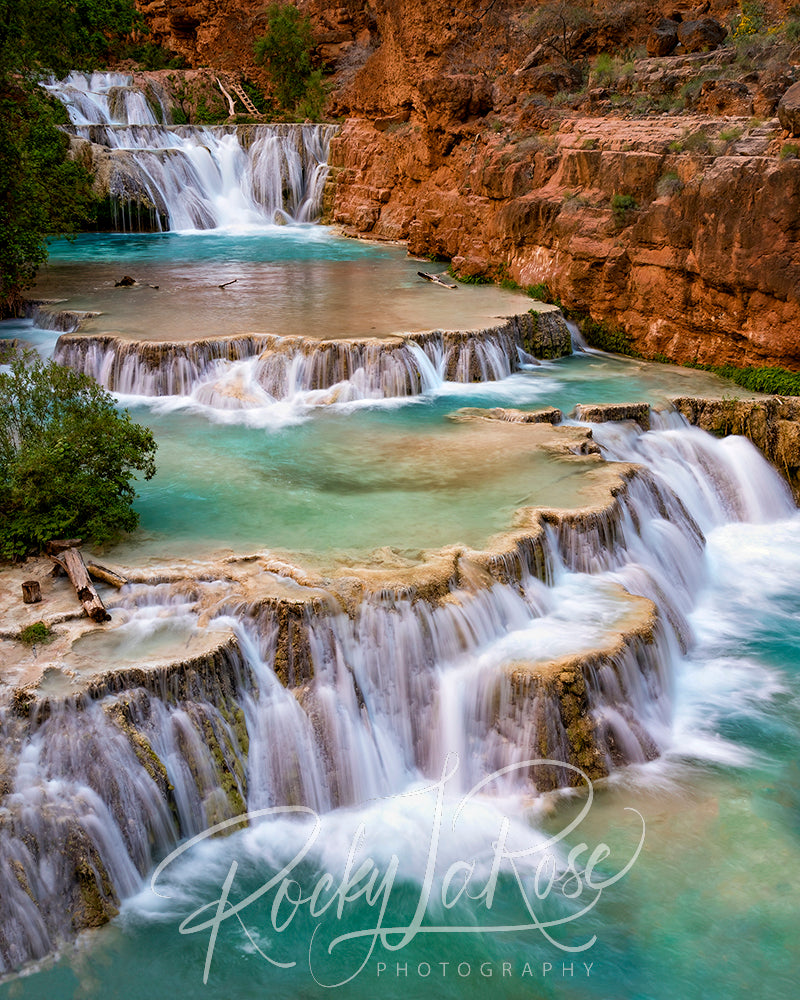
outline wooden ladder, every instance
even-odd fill
[[[247,112],[253,117],[260,118],[264,117],[257,110],[255,106],[239,82],[230,79],[227,81],[231,92],[241,101]],[[235,103],[234,99],[225,87],[219,77],[217,77],[217,83],[228,104],[230,116],[235,114]]]
[[[249,97],[239,82],[232,82],[230,88],[234,95],[239,98],[249,114],[254,117],[262,117]]]

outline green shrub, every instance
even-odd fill
[[[151,41],[135,42],[120,47],[116,55],[118,59],[129,59],[134,61],[143,69],[147,71],[156,71],[164,69],[186,69],[186,60],[180,55]]]
[[[137,471],[150,479],[155,473],[155,442],[150,431],[132,422],[127,414],[118,412],[111,396],[92,379],[58,365],[27,356],[14,359],[9,371],[0,373],[0,557],[12,558],[38,551],[50,538],[79,537],[100,543],[112,542],[138,525],[138,514],[131,508],[135,495],[131,481]]]
[[[18,640],[27,645],[38,645],[43,644],[49,641],[53,638],[53,634],[49,626],[44,621],[39,621],[26,626],[17,636]]]
[[[326,91],[322,77],[322,70],[318,69],[311,72],[307,81],[305,94],[298,103],[296,110],[298,117],[304,120],[319,121],[322,116],[326,98]]]
[[[527,295],[533,299],[546,302],[552,302],[552,293],[547,283],[541,282],[527,287],[526,291]]]
[[[312,72],[312,59],[313,41],[311,20],[290,3],[272,3],[267,9],[267,33],[254,42],[255,63],[264,66],[270,78],[278,104],[286,111],[296,109],[301,115],[305,111],[318,111],[314,117],[319,117],[325,97],[321,79],[321,71]],[[303,117],[313,117],[309,113]]]
[[[686,366],[707,371],[732,381],[750,391],[789,396],[800,396],[800,373],[777,367],[754,367],[742,368],[730,365],[717,366],[706,364],[693,364]]]
[[[743,129],[740,127],[733,127],[728,129],[723,129],[720,133],[720,139],[725,142],[737,141],[743,135]]]
[[[800,147],[795,143],[786,142],[782,146],[779,155],[779,159],[782,160],[797,158],[800,151]]]
[[[11,314],[17,308],[21,290],[28,286],[47,257],[47,237],[72,232],[85,223],[94,206],[89,173],[68,159],[69,140],[59,127],[68,120],[63,105],[49,98],[36,82],[49,71],[60,77],[74,69],[95,68],[108,60],[124,35],[143,23],[131,0],[92,0],[88,2],[57,3],[50,0],[0,0],[0,237],[2,272],[0,283],[0,316]]]
[[[684,133],[680,140],[675,140],[669,144],[669,150],[674,153],[687,152],[707,153],[711,152],[713,148],[709,139],[702,130],[691,133]]]
[[[484,274],[466,275],[464,276],[458,275],[453,269],[451,265],[448,269],[448,274],[460,283],[468,285],[483,285],[492,284],[492,279]]]
[[[634,196],[627,194],[620,194],[618,193],[613,195],[611,202],[611,208],[615,221],[619,224],[623,224],[627,219],[629,212],[636,210],[638,206]]]
[[[584,314],[569,313],[568,318],[576,322],[584,339],[588,345],[600,350],[632,357],[641,357],[627,333],[619,328],[615,328]]]
[[[734,17],[732,35],[734,41],[757,34],[764,28],[765,14],[765,6],[758,0],[742,0],[739,13]]]
[[[786,22],[784,29],[785,36],[789,41],[796,42],[800,39],[800,18],[793,18]]]

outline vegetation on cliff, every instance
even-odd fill
[[[736,383],[749,391],[785,396],[800,396],[800,373],[780,367],[739,367],[731,365],[718,365],[704,364],[688,366],[705,370]]]
[[[51,538],[78,536],[101,543],[111,541],[138,525],[138,515],[131,507],[136,495],[132,483],[136,471],[151,479],[155,472],[155,442],[150,431],[132,422],[127,413],[119,413],[111,396],[90,378],[53,363],[19,356],[7,372],[0,373],[0,558],[19,557],[38,550]]]
[[[267,10],[267,32],[254,42],[255,63],[264,67],[270,79],[276,99],[281,109],[296,112],[299,117],[316,119],[320,117],[325,98],[321,70],[312,68],[313,35],[310,17],[302,15],[291,3],[272,3]]]
[[[47,236],[73,232],[93,209],[89,176],[81,167],[67,160],[68,141],[57,125],[67,120],[63,107],[50,99],[36,84],[49,73],[62,76],[72,69],[97,66],[108,60],[114,44],[133,29],[138,20],[132,0],[92,0],[64,2],[57,0],[0,0],[0,243],[3,247],[0,283],[0,316],[14,312],[21,290],[31,283],[38,267],[47,257]]]

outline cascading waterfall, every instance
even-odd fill
[[[306,804],[321,812],[402,791],[423,777],[437,774],[447,753],[461,754],[463,788],[506,765],[546,753],[569,761],[572,741],[556,689],[537,679],[537,663],[562,662],[567,621],[589,648],[600,647],[615,598],[608,588],[619,584],[654,603],[658,615],[607,654],[583,657],[583,667],[570,667],[574,694],[583,693],[596,752],[595,776],[625,763],[647,761],[669,745],[671,666],[692,637],[685,618],[703,575],[703,532],[732,520],[767,520],[787,516],[794,509],[782,481],[746,441],[717,441],[674,417],[655,432],[610,423],[593,428],[608,457],[647,463],[648,471],[633,475],[612,519],[568,513],[545,533],[541,557],[518,560],[503,582],[466,584],[439,603],[392,592],[372,594],[346,615],[334,600],[308,605],[294,620],[290,663],[281,647],[284,623],[274,606],[226,608],[221,623],[234,626],[239,639],[198,669],[164,675],[154,670],[122,693],[99,682],[89,695],[4,707],[0,713],[0,751],[6,775],[0,820],[0,893],[7,902],[0,931],[0,971],[49,952],[55,942],[82,926],[95,926],[113,914],[120,899],[134,892],[157,854],[211,824],[244,811],[281,803]],[[176,600],[185,619],[192,596],[173,598],[165,587],[132,587],[120,603],[130,622],[158,621],[153,609]],[[542,791],[569,780],[567,774],[511,774],[506,780],[510,790]]]
[[[327,172],[328,144],[337,127],[329,125],[272,125],[196,127],[171,125],[168,100],[157,92],[158,116],[153,102],[144,91],[133,85],[132,78],[118,73],[71,74],[64,82],[51,82],[46,88],[67,106],[74,141],[91,151],[92,164],[111,195],[115,228],[122,231],[206,230],[229,227],[262,226],[267,223],[310,222],[318,215]]]
[[[292,336],[255,335],[170,343],[134,341],[103,335],[64,336],[57,341],[56,361],[91,376],[108,390],[132,396],[177,396],[218,409],[246,409],[285,399],[311,403],[415,396],[440,388],[445,382],[480,383],[504,379],[518,369],[521,359],[534,360],[523,348],[531,333],[530,315],[522,313],[485,330],[421,332],[380,340],[321,340]],[[547,351],[558,355],[570,352],[569,334],[560,311],[539,314],[536,331]]]

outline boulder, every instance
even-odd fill
[[[677,33],[678,39],[686,52],[690,53],[697,52],[710,51],[717,48],[728,34],[726,30],[715,18],[703,18],[699,20],[685,21],[678,26]]]
[[[778,103],[777,114],[782,127],[790,132],[792,136],[800,136],[800,83],[795,83],[785,92]]]
[[[647,52],[650,57],[666,56],[672,53],[678,43],[678,34],[679,22],[667,18],[663,18],[653,26],[647,40]]]
[[[754,114],[762,118],[770,118],[775,115],[780,99],[792,85],[795,81],[793,73],[788,70],[772,70],[758,74],[757,84],[758,88],[754,100]]]
[[[452,258],[451,264],[453,269],[460,279],[479,277],[485,275],[489,264],[485,258],[470,256],[457,256]]]

